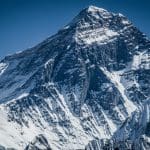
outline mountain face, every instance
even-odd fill
[[[23,149],[28,150],[35,149],[43,150],[48,149],[57,150],[69,150],[84,149],[91,150],[116,149],[123,150],[127,149],[142,150],[150,150],[150,53],[150,40],[132,24],[126,17],[121,14],[115,14],[103,9],[92,6],[90,6],[83,10],[67,25],[56,34],[34,47],[25,51],[8,56],[0,61],[0,144],[3,149],[12,148],[19,150]]]

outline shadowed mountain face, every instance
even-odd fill
[[[30,49],[4,58],[0,63],[0,119],[2,122],[0,125],[0,145],[7,147],[13,147],[17,149],[30,149],[34,148],[45,149],[60,149],[64,150],[81,149],[94,149],[100,150],[109,145],[109,149],[114,148],[114,145],[121,149],[123,146],[136,145],[136,150],[148,150],[150,143],[150,111],[149,105],[150,99],[150,42],[146,36],[142,33],[125,17],[121,14],[115,14],[94,6],[90,6],[82,11],[67,25],[55,35],[47,39],[38,45]]]

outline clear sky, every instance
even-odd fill
[[[150,0],[0,0],[0,58],[2,58],[6,55],[11,54],[18,51],[26,49],[35,45],[51,35],[56,33],[58,29],[62,28],[65,25],[70,21],[71,21],[74,16],[77,15],[80,10],[90,5],[95,5],[117,13],[121,13],[128,17],[139,29],[145,33],[150,37]]]

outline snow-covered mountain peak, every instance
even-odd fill
[[[119,25],[121,22],[121,20],[123,25],[123,22],[126,22],[126,25],[128,21],[128,24],[131,24],[127,18],[123,15],[119,13],[117,14],[110,12],[105,9],[94,6],[90,6],[80,11],[80,13],[73,19],[69,25],[72,26],[76,26],[80,27],[81,23],[83,26],[84,22],[86,24],[90,23],[89,24],[93,25],[98,24],[102,26],[100,27],[109,26],[109,24],[115,21],[119,21],[120,19]]]
[[[100,20],[111,18],[113,15],[113,13],[107,11],[107,10],[93,6],[90,6],[82,10],[81,11],[73,20],[73,21],[69,24],[74,25],[78,24],[82,22],[90,23],[94,23],[98,22],[96,23],[100,22]]]
[[[112,14],[106,10],[102,8],[97,7],[92,5],[91,5],[85,9],[88,11],[86,12],[90,13],[94,13],[92,14],[97,13],[102,15],[103,14],[108,14],[106,15],[110,14],[108,15]]]
[[[116,14],[108,11],[102,8],[100,8],[93,6],[89,6],[81,11],[64,29],[73,30],[75,31],[73,36],[75,37],[75,41],[79,44],[82,45],[91,45],[91,44],[99,42],[99,44],[104,44],[108,42],[106,41],[111,41],[115,39],[117,39],[115,38],[126,29],[126,30],[132,25],[128,19],[124,16],[120,14]]]
[[[95,145],[88,143],[92,140],[99,139],[113,138],[114,133],[129,133],[127,129],[132,128],[136,125],[139,130],[141,125],[146,132],[140,132],[140,134],[146,133],[147,139],[150,135],[149,128],[149,103],[144,103],[150,98],[150,75],[149,71],[150,67],[150,41],[135,27],[123,15],[111,13],[100,8],[90,6],[79,13],[70,24],[51,37],[32,48],[22,52],[7,57],[0,62],[0,120],[2,120],[0,126],[0,145],[7,147],[13,147],[19,149],[24,149],[28,150],[39,147],[63,150],[78,149],[84,149],[87,144],[93,147]],[[144,118],[145,123],[141,121],[137,125],[133,118],[135,116]],[[134,145],[135,141],[131,139]]]

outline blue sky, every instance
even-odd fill
[[[80,10],[90,5],[95,5],[106,9],[110,11],[121,13],[128,17],[139,29],[145,33],[150,37],[150,0],[0,0],[0,58],[2,58],[6,55],[11,54],[18,51],[26,49],[35,45],[51,35],[56,33],[56,32],[70,21],[74,16],[78,14]]]

